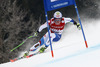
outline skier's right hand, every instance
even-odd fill
[[[38,31],[34,33],[34,36],[38,36],[39,31]]]

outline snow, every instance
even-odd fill
[[[100,67],[100,62],[99,64],[100,60],[100,24],[99,22],[100,20],[89,20],[87,21],[83,21],[86,23],[83,23],[83,27],[86,37],[89,48],[86,48],[83,37],[81,30],[79,30],[73,25],[69,25],[68,27],[66,26],[63,33],[61,40],[58,42],[53,43],[54,58],[52,58],[50,50],[50,46],[45,52],[46,53],[39,54],[32,57],[23,59],[12,63],[10,62],[2,64],[0,64],[0,67]],[[94,22],[96,21],[96,23]],[[90,22],[92,23],[89,23]]]

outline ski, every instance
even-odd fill
[[[37,52],[33,54],[29,54],[31,55],[26,56],[26,58],[29,58],[35,55],[40,54],[40,51]]]
[[[10,62],[14,62],[21,59],[26,58],[24,56],[22,57],[17,58],[13,59],[10,59]]]
[[[40,54],[39,50],[38,52],[37,52],[33,54],[31,54],[27,56],[23,56],[18,58],[12,59],[10,59],[10,62],[14,62],[20,60],[24,58],[29,58],[35,55]]]

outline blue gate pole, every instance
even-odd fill
[[[85,43],[87,49],[88,47],[87,42],[85,36],[84,31],[82,26],[80,17],[78,11],[77,6],[75,0],[74,0],[74,4],[76,11],[78,17],[81,27],[84,39]]]
[[[46,22],[47,22],[48,33],[50,44],[52,57],[54,57],[52,45],[51,41],[50,32],[49,28],[48,19],[47,11],[45,11]]]

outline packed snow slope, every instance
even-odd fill
[[[45,52],[46,53],[39,54],[32,57],[23,59],[12,63],[13,62],[3,63],[5,64],[0,64],[0,67],[100,67],[100,40],[100,20],[98,20],[94,19],[96,20],[91,19],[93,20],[83,21],[86,23],[82,23],[83,25],[84,31],[86,36],[87,42],[89,47],[87,48],[86,48],[83,37],[82,32],[82,31],[77,29],[76,26],[72,25],[73,24],[66,25],[66,26],[63,33],[61,40],[58,42],[53,43],[54,58],[52,58],[50,50],[50,46]],[[89,23],[90,22],[92,23]]]

